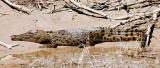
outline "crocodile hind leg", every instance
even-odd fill
[[[86,45],[82,43],[81,43],[77,46],[80,48],[84,48]]]
[[[92,39],[88,38],[84,41],[86,42],[77,42],[79,43],[78,47],[80,48],[84,48],[90,46],[94,46],[96,44],[92,43],[94,42],[90,40]]]
[[[47,45],[47,48],[57,48],[58,47],[57,40],[55,37],[54,39],[52,39],[50,40],[50,44]]]

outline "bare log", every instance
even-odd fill
[[[20,11],[27,12],[25,13],[29,14],[34,10],[29,9],[26,7],[19,5],[14,4],[8,0],[3,0],[5,3],[14,8]]]
[[[88,7],[87,6],[77,2],[73,0],[68,0],[76,6],[82,9],[88,10],[89,11],[103,16],[107,18],[109,17],[103,12],[92,9]]]
[[[9,49],[10,49],[15,46],[18,46],[20,44],[10,45],[5,43],[1,41],[0,40],[0,45],[1,45]]]

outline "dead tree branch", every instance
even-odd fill
[[[157,9],[151,12],[143,13],[132,15],[120,17],[116,19],[116,18],[114,19],[119,20],[117,19],[122,20],[126,19],[124,20],[126,21],[121,22],[114,26],[111,27],[115,28],[119,28],[122,29],[119,27],[125,27],[121,25],[127,25],[128,24],[130,26],[139,25],[137,24],[141,25],[139,24],[144,24],[153,20],[156,20],[158,18],[156,17],[160,15],[159,11],[160,13],[160,8]]]
[[[20,11],[27,12],[25,13],[29,14],[33,11],[32,10],[27,8],[23,6],[14,4],[8,0],[3,0],[5,3],[14,8]]]
[[[73,0],[69,0],[69,2],[73,4],[77,7],[81,9],[82,9],[95,13],[107,18],[109,18],[105,13],[97,10],[92,9],[88,7],[87,6],[77,2]],[[66,2],[68,3],[67,0]]]
[[[109,7],[110,8],[106,9],[106,11],[110,11],[117,10],[126,9],[126,10],[129,9],[133,9],[137,8],[146,7],[152,5],[159,4],[160,2],[160,1],[156,0],[155,1],[153,0],[141,0],[136,2],[125,4],[123,4],[119,2],[118,4],[117,2],[117,5]],[[126,8],[127,6],[127,9]]]
[[[118,17],[120,18],[115,18],[115,20],[125,20],[130,18],[134,18],[137,19],[133,16],[137,16],[137,18],[138,18],[146,16],[154,15],[153,18],[158,15],[157,14],[159,11],[160,13],[160,8],[157,9],[151,12],[143,13],[134,14],[126,16]]]

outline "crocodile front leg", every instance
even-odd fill
[[[84,43],[81,43],[77,46],[80,48],[82,48],[90,46],[94,46],[95,44],[90,40],[86,40],[86,41],[85,45]]]
[[[48,44],[48,48],[57,48],[58,46],[58,45],[54,39],[52,39],[51,42],[51,44]]]

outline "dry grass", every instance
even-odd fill
[[[28,60],[29,62],[29,64],[24,64],[20,66],[17,65],[17,67],[21,67],[23,66],[28,68],[32,67],[33,68],[43,68],[41,67],[48,68],[109,68],[137,68],[135,67],[142,68],[154,68],[160,64],[159,61],[159,57],[154,51],[154,55],[152,52],[151,54],[151,50],[147,49],[131,48],[119,48],[115,47],[107,48],[94,48],[96,47],[88,48],[88,47],[83,49],[77,48],[65,48],[49,49],[45,49],[38,51],[29,53],[19,54],[14,54],[13,56],[24,60]]]

